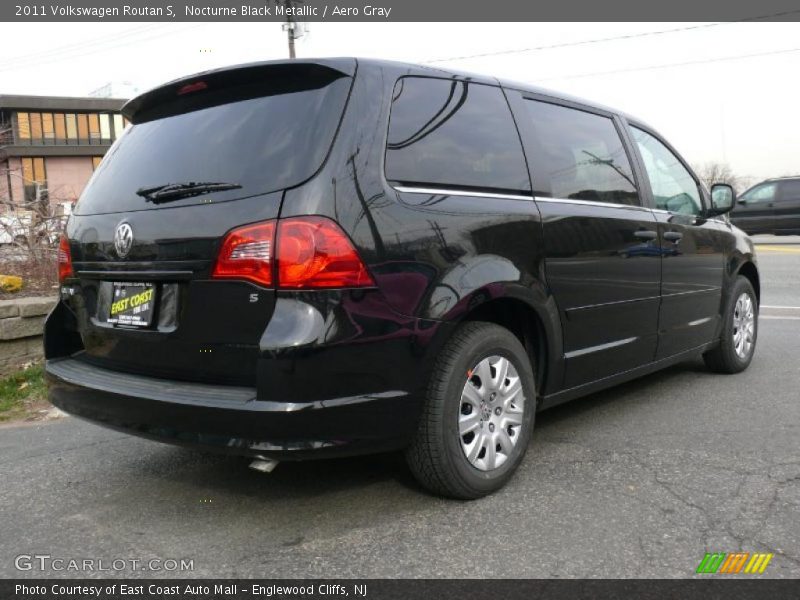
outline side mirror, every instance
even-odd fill
[[[711,207],[708,211],[708,216],[714,216],[724,214],[732,210],[736,200],[736,195],[734,190],[729,184],[718,183],[711,186]]]

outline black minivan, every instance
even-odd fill
[[[61,300],[47,320],[44,337],[51,402],[69,413],[137,435],[252,457],[256,467],[268,471],[276,462],[404,449],[412,472],[431,491],[454,498],[475,498],[501,488],[521,461],[533,429],[535,412],[702,354],[712,371],[742,372],[754,356],[760,290],[753,243],[724,217],[736,200],[730,186],[716,185],[709,193],[676,151],[646,124],[618,112],[530,86],[412,65],[358,58],[264,62],[206,72],[163,85],[129,101],[122,111],[132,124],[106,155],[76,206],[59,249]]]

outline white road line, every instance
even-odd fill
[[[765,305],[760,305],[760,308],[773,309],[797,310],[800,310],[800,306],[787,306]]]
[[[785,316],[759,315],[759,319],[782,320],[796,320],[800,321],[800,316]]]

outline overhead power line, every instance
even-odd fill
[[[593,39],[559,43],[525,48],[504,50],[461,56],[435,59],[423,62],[428,64],[478,58],[516,54],[569,47],[602,43],[620,40],[625,40],[673,33],[721,26],[730,24],[725,22],[719,22],[693,26],[689,26],[670,29]]]
[[[0,72],[39,65],[43,63],[49,63],[77,58],[139,43],[174,34],[206,25],[202,23],[176,29],[168,24],[144,27],[110,36],[86,41],[82,43],[59,47],[23,56],[11,58],[0,62]],[[152,31],[157,27],[168,27],[168,29],[160,31]]]
[[[756,53],[714,58],[646,66],[595,72],[589,72],[581,74],[544,78],[534,80],[537,82],[575,79],[624,73],[637,72],[664,69],[676,67],[713,63],[746,59],[759,57],[770,56],[800,52],[800,47],[794,48]]]
[[[125,31],[101,36],[52,48],[32,52],[22,55],[9,57],[0,61],[0,66],[12,63],[34,60],[47,56],[49,57],[54,54],[74,51],[104,43],[113,42],[125,37],[134,36],[145,31],[154,29],[159,25],[147,25]]]
[[[452,57],[433,59],[423,63],[429,64],[479,58],[517,54],[570,47],[636,39],[690,31],[706,29],[740,23],[760,21],[782,17],[800,13],[800,9],[757,16],[735,21],[707,23],[661,30],[590,39],[523,48],[496,51]]]

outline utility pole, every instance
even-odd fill
[[[297,23],[293,8],[298,4],[302,4],[304,0],[277,0],[278,3],[283,3],[285,9],[286,21],[282,26],[283,30],[287,32],[287,36],[289,55],[290,59],[296,59],[295,44],[295,40],[303,36],[306,30],[302,23]]]
[[[290,59],[296,59],[295,46],[295,32],[296,22],[291,10],[292,6],[292,0],[285,0],[285,4],[287,9],[287,21],[286,26],[288,41],[289,55]]]

